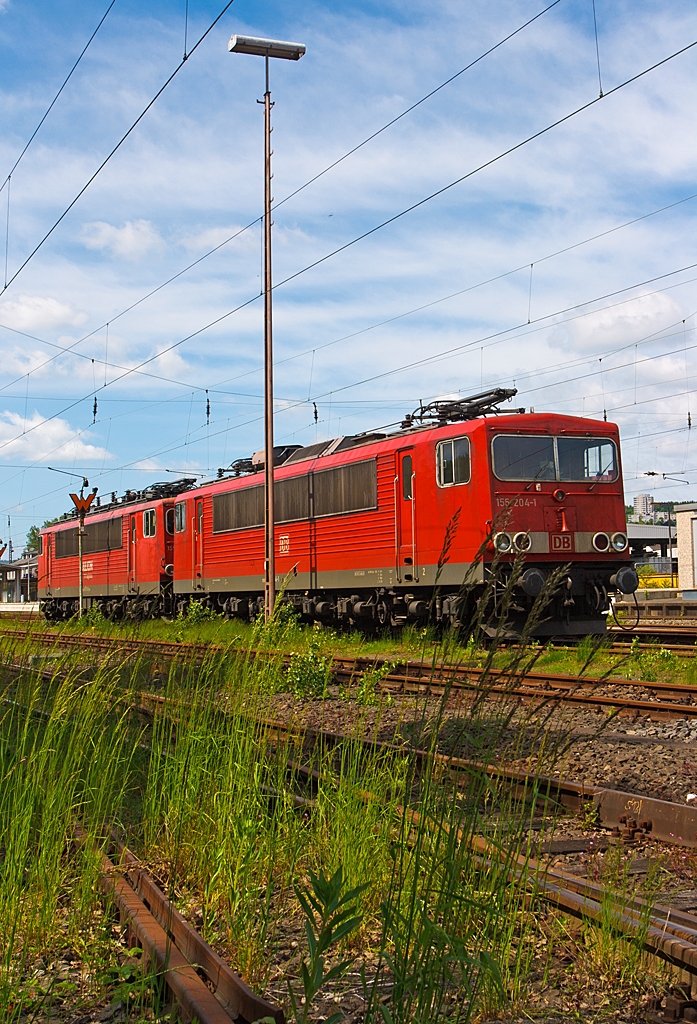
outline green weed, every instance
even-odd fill
[[[328,982],[343,975],[355,958],[346,958],[325,971],[325,957],[332,946],[336,946],[361,924],[362,915],[357,912],[357,905],[353,902],[367,886],[362,885],[346,891],[342,869],[340,866],[330,878],[326,878],[321,870],[317,876],[310,870],[311,888],[302,889],[295,885],[295,894],[305,916],[305,928],[310,962],[305,960],[301,963],[300,977],[303,993],[302,1007],[299,1007],[293,986],[287,982],[293,1015],[297,1024],[306,1024],[311,1005],[318,993]],[[345,1017],[340,1011],[326,1019],[325,1024],[336,1024]]]
[[[319,644],[311,642],[306,651],[292,652],[286,676],[286,685],[288,690],[298,697],[326,697],[331,675],[331,663],[329,658],[320,654]]]
[[[382,703],[388,706],[394,702],[388,693],[382,692],[380,684],[390,673],[394,668],[394,662],[385,662],[381,665],[370,668],[363,672],[357,688],[352,696],[358,705],[369,707],[376,706]]]
[[[191,597],[185,613],[180,612],[176,620],[180,623],[185,621],[190,625],[195,626],[205,622],[223,622],[223,615],[214,611],[206,604]]]
[[[650,646],[642,651],[636,636],[632,642],[630,655],[639,668],[641,679],[645,681],[656,681],[661,674],[674,673],[678,668],[680,663],[676,653],[664,647]]]

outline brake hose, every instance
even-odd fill
[[[636,610],[636,621],[630,626],[624,626],[618,619],[615,610],[614,601],[611,606],[612,614],[614,620],[617,626],[624,631],[633,631],[638,626],[640,618],[640,611],[636,595],[636,591],[631,595],[633,596]]]

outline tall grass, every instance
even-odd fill
[[[361,926],[343,941],[354,954],[377,942],[377,960],[363,978],[367,1022],[463,1021],[525,1002],[534,928],[534,872],[525,870],[535,828],[553,826],[558,809],[533,782],[525,793],[513,793],[482,766],[525,760],[529,770],[550,772],[566,748],[568,733],[551,709],[523,708],[513,695],[490,694],[506,679],[502,667],[524,677],[544,651],[525,634],[516,648],[502,648],[503,631],[495,631],[487,650],[447,632],[437,652],[452,661],[476,659],[483,670],[479,689],[455,707],[455,693],[447,689],[439,701],[423,696],[402,704],[392,751],[371,743],[377,723],[384,722],[381,704],[360,709],[343,740],[334,746],[304,742],[299,722],[282,732],[272,727],[273,699],[290,687],[282,652],[296,648],[321,658],[293,617],[283,614],[240,635],[217,633],[218,644],[201,662],[183,657],[157,670],[157,693],[146,728],[138,717],[139,691],[152,685],[153,665],[145,659],[100,663],[79,651],[36,663],[57,667],[52,678],[31,671],[32,641],[3,639],[0,652],[6,663],[22,661],[28,670],[8,677],[0,723],[0,839],[5,852],[0,875],[0,937],[3,952],[0,1011],[19,1013],[27,968],[38,952],[84,932],[95,919],[97,865],[89,845],[73,850],[69,840],[79,823],[100,848],[114,824],[122,824],[128,844],[155,868],[167,892],[198,916],[205,936],[225,950],[231,963],[260,991],[278,964],[275,953],[287,932],[302,924],[303,910],[297,895],[311,878],[340,876],[356,896]],[[437,660],[432,635],[412,630],[408,641],[426,665]],[[477,761],[465,772],[434,756],[444,750]],[[504,616],[513,597],[490,583]],[[546,592],[534,607],[529,629],[545,614]],[[578,670],[586,672],[594,652],[592,646],[579,654]],[[485,624],[475,610],[474,637]]]
[[[70,670],[47,681],[25,672],[5,688],[0,714],[0,953],[0,1018],[10,1020],[22,1013],[26,1000],[21,983],[38,955],[69,943],[89,925],[96,908],[97,847],[104,845],[106,830],[123,805],[129,768],[137,742],[126,711],[121,710],[115,698],[113,673],[97,672],[91,680],[82,683]],[[76,849],[70,845],[77,825],[84,829],[90,842]]]

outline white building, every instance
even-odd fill
[[[654,500],[653,496],[646,494],[639,494],[634,497],[633,507],[635,516],[645,518],[652,518],[654,513]]]
[[[679,584],[684,600],[693,600],[697,598],[697,503],[687,503],[675,506],[675,514],[677,529]]]

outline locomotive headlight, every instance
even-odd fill
[[[523,532],[522,531],[515,534],[513,538],[513,545],[518,552],[527,552],[532,546],[532,541],[529,533]]]
[[[628,543],[627,535],[621,532],[617,532],[612,535],[611,542],[615,551],[622,552],[626,550]]]
[[[600,552],[605,552],[609,550],[610,546],[610,538],[607,533],[599,532],[593,536],[592,542],[595,549]]]
[[[511,549],[512,543],[510,535],[504,532],[502,532],[495,534],[493,541],[495,549],[500,552],[507,552]]]

